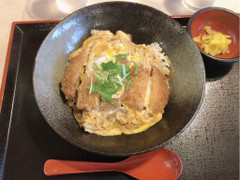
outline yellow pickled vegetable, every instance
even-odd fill
[[[213,56],[217,55],[218,54],[224,54],[228,49],[229,44],[231,44],[232,40],[231,41],[231,36],[222,34],[223,33],[218,32],[214,32],[212,31],[210,26],[206,26],[203,28],[206,33],[205,35],[200,35],[194,38],[193,38],[195,42],[197,42],[201,44],[201,48],[203,48],[205,52]]]

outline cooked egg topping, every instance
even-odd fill
[[[162,119],[162,116],[169,97],[168,82],[171,78],[173,74],[173,70],[172,65],[169,59],[165,54],[161,52],[161,48],[156,43],[152,46],[142,44],[138,45],[131,42],[131,35],[118,30],[115,35],[109,31],[101,31],[93,30],[90,37],[84,41],[82,47],[71,54],[70,61],[61,82],[62,86],[62,90],[69,104],[74,110],[74,116],[84,130],[88,132],[104,136],[108,136],[124,134],[132,134],[144,131],[155,124]]]

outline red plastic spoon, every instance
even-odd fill
[[[51,159],[46,161],[44,167],[44,174],[48,176],[65,174],[84,173],[96,172],[111,171],[115,171],[124,173],[141,180],[160,180],[158,179],[167,180],[173,180],[177,179],[180,175],[182,171],[182,162],[178,155],[174,152],[165,148],[161,148],[154,151],[138,155],[132,156],[122,161],[113,163],[91,162],[78,161],[58,160]]]

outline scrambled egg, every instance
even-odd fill
[[[214,32],[212,31],[210,26],[206,26],[203,28],[206,33],[205,35],[200,35],[192,39],[196,42],[201,44],[201,48],[203,48],[205,52],[213,56],[217,55],[218,54],[223,54],[228,51],[228,46],[231,44],[232,40],[231,41],[231,36],[222,34],[223,33],[218,32]]]
[[[169,96],[168,82],[171,78],[173,73],[173,67],[168,57],[161,52],[147,45],[143,44],[138,45],[131,42],[131,35],[118,30],[115,35],[109,31],[101,31],[93,30],[90,37],[84,41],[83,46],[71,54],[70,61],[61,82],[61,89],[65,95],[69,105],[74,109],[74,116],[84,130],[88,132],[104,136],[110,136],[123,134],[132,134],[144,131],[161,120],[164,109],[167,104]],[[97,84],[101,80],[109,82],[115,81],[118,83],[113,86],[119,86],[118,91],[109,97],[106,86],[106,91],[97,89]],[[121,73],[114,75],[113,80],[107,80],[111,76],[105,72],[100,73],[96,71],[102,71],[103,66],[110,62],[118,67],[122,67]],[[120,55],[120,59],[117,63],[116,56]],[[161,53],[161,58],[157,55]],[[126,73],[128,69],[129,73]]]

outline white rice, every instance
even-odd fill
[[[159,43],[157,42],[153,42],[155,43],[150,43],[152,44],[148,45],[150,49],[154,51],[159,58],[159,62],[162,66],[165,74],[166,75],[168,76],[170,73],[170,66],[169,61],[167,57],[163,51]]]
[[[92,34],[90,35],[95,35],[100,32],[100,30],[94,29],[92,29],[90,33]]]

